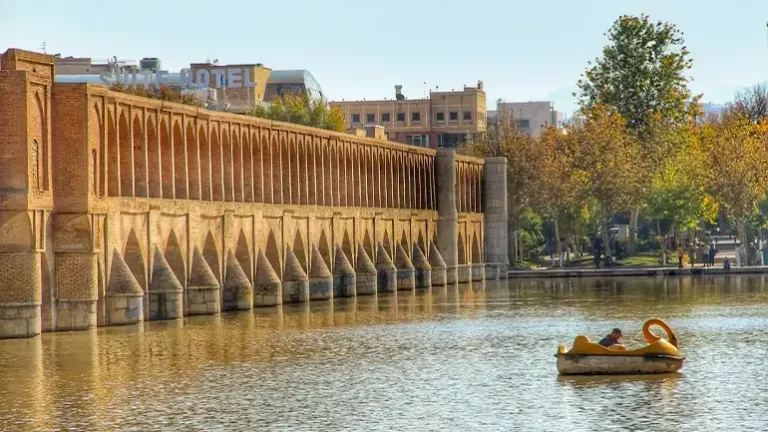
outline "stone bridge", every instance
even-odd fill
[[[54,84],[53,57],[19,50],[9,50],[0,57],[0,263],[0,337],[29,337],[44,331],[74,330],[235,310],[297,302],[429,288],[438,285],[507,277],[506,161],[501,157],[483,160],[458,155],[450,150],[431,150],[127,95],[89,84]]]

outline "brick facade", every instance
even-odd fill
[[[438,168],[434,150],[320,130],[127,95],[89,84],[52,84],[53,57],[10,49],[0,59],[0,153],[3,163],[0,180],[0,337],[31,336],[40,330],[59,330],[175,317],[202,312],[192,276],[201,272],[213,275],[204,313],[218,313],[225,301],[225,284],[238,279],[238,297],[251,298],[256,306],[291,300],[280,292],[288,257],[308,275],[316,264],[318,254],[330,269],[339,255],[350,261],[343,268],[356,269],[365,263],[384,261],[409,262],[415,246],[426,255],[436,254],[438,222],[444,211],[436,191],[436,180],[445,176],[439,170],[450,170],[455,182],[452,198],[459,264],[484,263],[483,160],[459,156],[453,164]],[[183,290],[173,314],[161,313],[169,300],[149,293],[155,274],[169,276],[167,266]],[[127,286],[139,291],[139,300],[115,300]],[[25,328],[18,319],[34,307],[38,315]],[[10,319],[3,321],[4,308],[21,308]],[[350,282],[344,294],[353,295],[355,283]]]

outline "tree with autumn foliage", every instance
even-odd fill
[[[508,223],[510,234],[510,262],[515,263],[521,257],[518,232],[528,210],[530,212],[532,199],[537,193],[536,189],[540,172],[538,164],[540,149],[537,142],[531,136],[515,127],[512,116],[504,110],[500,110],[495,123],[489,124],[487,130],[483,134],[459,148],[459,152],[480,158],[502,156],[507,158],[508,173],[507,178],[508,202]]]
[[[690,54],[685,45],[682,33],[672,24],[664,22],[652,22],[647,15],[634,16],[624,15],[617,19],[607,33],[609,44],[604,47],[601,58],[589,63],[589,67],[577,84],[580,90],[579,101],[583,109],[590,110],[599,105],[612,106],[626,121],[628,131],[639,140],[640,150],[637,161],[647,173],[644,178],[649,181],[654,178],[662,160],[668,155],[668,149],[663,140],[654,139],[653,135],[658,129],[658,123],[677,125],[686,123],[694,111],[698,109],[699,96],[693,96],[687,86],[691,79],[687,74],[692,65]],[[638,211],[636,207],[632,212],[628,252],[633,248]]]
[[[595,105],[589,109],[582,110],[567,131],[572,148],[573,160],[573,181],[581,186],[582,201],[593,200],[597,206],[597,218],[607,253],[611,254],[609,237],[610,223],[615,214],[635,208],[639,203],[645,186],[644,171],[638,162],[642,152],[639,141],[628,129],[627,122],[612,106]]]
[[[656,219],[656,230],[665,264],[668,248],[675,248],[668,240],[678,232],[697,229],[702,220],[712,222],[716,221],[719,205],[709,193],[703,179],[708,165],[706,153],[699,139],[699,128],[693,121],[686,125],[673,127],[667,126],[664,130],[656,132],[655,136],[669,142],[669,153],[666,159],[659,161],[660,165],[653,175],[645,201],[644,211],[652,219]],[[661,233],[662,220],[669,223],[671,232]]]
[[[766,199],[768,187],[768,127],[764,124],[755,124],[748,116],[730,113],[726,113],[720,119],[713,119],[701,125],[700,139],[705,158],[706,168],[703,172],[702,180],[711,194],[725,209],[729,217],[733,219],[736,225],[739,238],[743,245],[747,244],[747,222],[755,215],[759,213],[759,204]]]
[[[584,203],[582,191],[585,185],[583,183],[584,177],[576,175],[575,165],[576,149],[572,135],[566,134],[554,127],[547,127],[539,138],[536,152],[538,172],[536,179],[535,191],[532,196],[532,205],[542,217],[552,222],[554,229],[556,253],[558,257],[562,258],[563,247],[561,238],[570,239],[578,228],[586,226],[583,213]]]
[[[324,129],[339,132],[345,131],[345,121],[343,111],[337,106],[330,107],[321,100],[317,99],[311,99],[307,96],[287,95],[273,100],[268,107],[257,106],[247,114],[257,117]]]

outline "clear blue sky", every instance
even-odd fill
[[[424,0],[348,1],[343,0],[157,1],[78,1],[0,0],[0,50],[10,47],[38,50],[45,40],[48,53],[99,58],[114,56],[125,59],[160,57],[164,68],[173,71],[210,57],[224,63],[262,63],[274,69],[310,69],[330,99],[391,98],[394,84],[402,84],[407,97],[421,97],[427,88],[453,89],[484,80],[490,108],[498,97],[511,101],[554,99],[561,109],[569,111],[570,95],[588,60],[600,54],[605,41],[604,33],[619,15],[646,13],[653,19],[674,22],[683,32],[694,58],[693,91],[704,93],[704,101],[727,102],[735,89],[768,79],[768,0],[550,0],[544,1],[488,0],[484,1]]]

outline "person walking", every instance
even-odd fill
[[[698,247],[697,254],[698,256],[702,262],[704,267],[707,267],[708,265],[709,260],[708,255],[708,248],[704,243],[700,243]]]
[[[678,268],[682,269],[683,267],[683,262],[684,252],[681,244],[679,243],[678,242],[677,252],[678,264]]]
[[[601,243],[599,237],[596,237],[593,242],[593,261],[596,269],[597,269],[601,268],[600,267]]]
[[[694,266],[696,254],[696,248],[695,243],[690,243],[688,246],[688,252],[690,265],[693,269]]]

